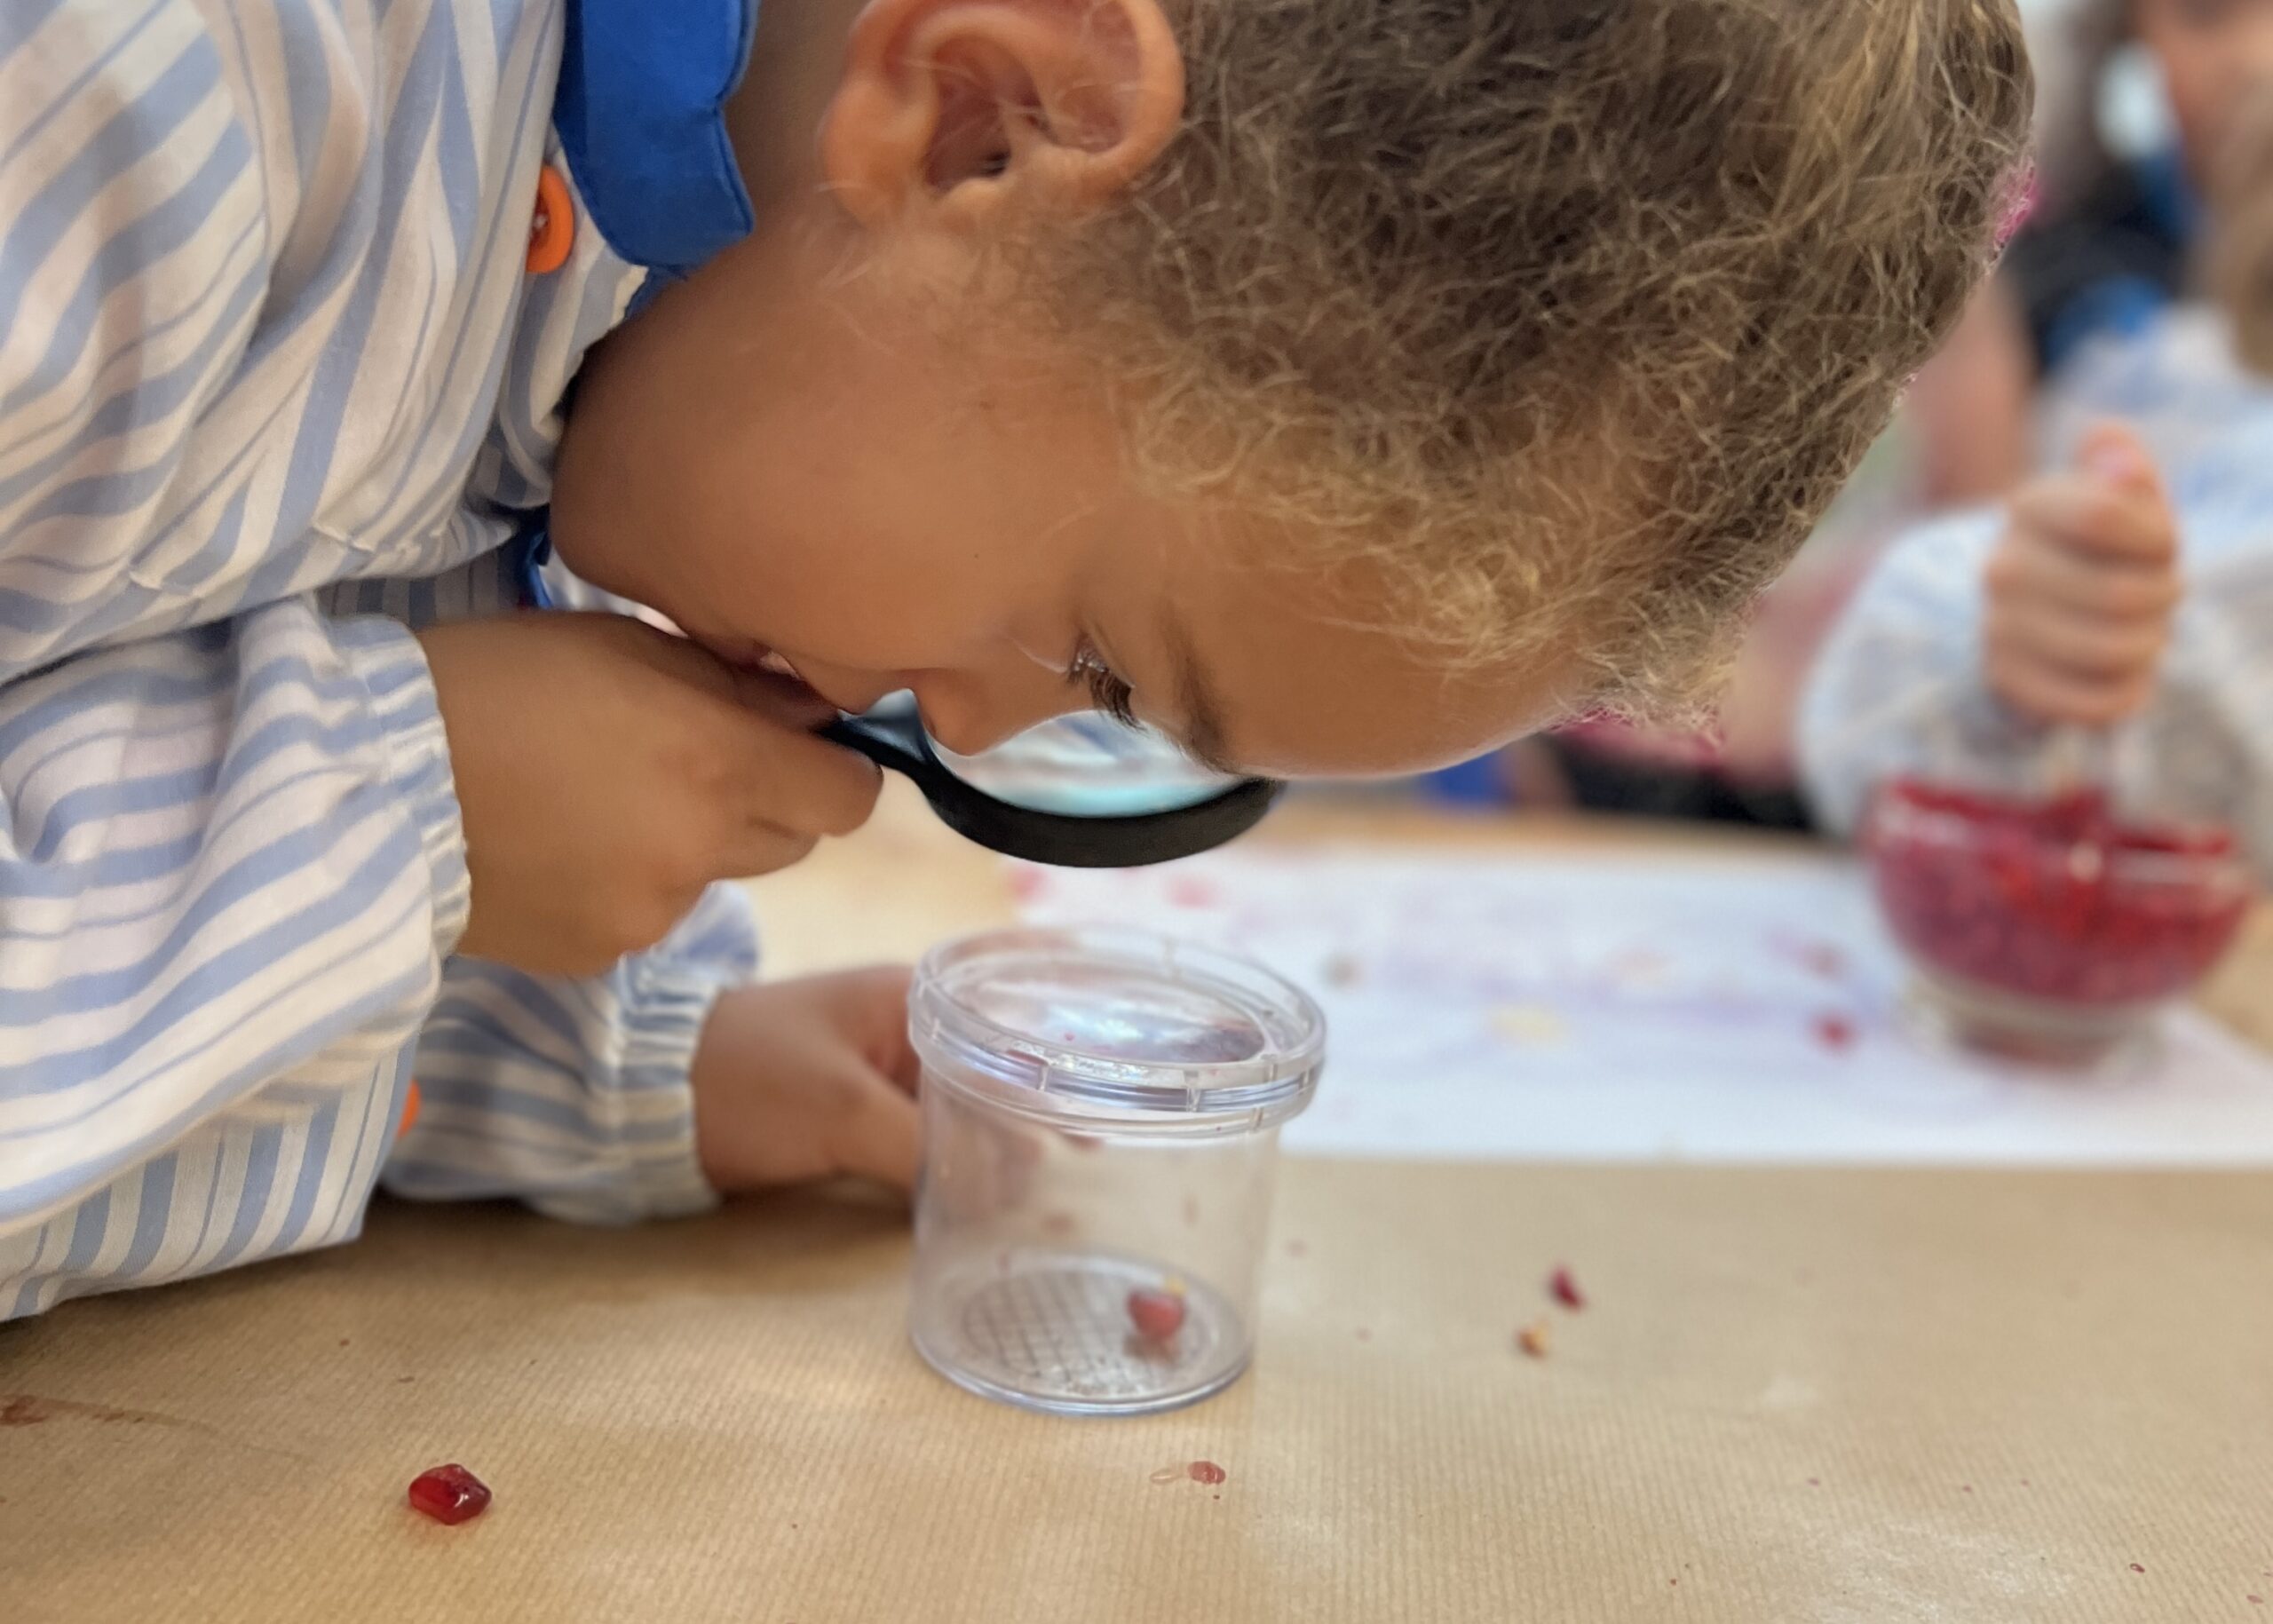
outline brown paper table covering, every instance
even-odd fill
[[[497,1208],[424,1210],[383,1203],[354,1247],[164,1290],[83,1303],[0,1334],[0,1620],[2273,1620],[2273,1176],[1295,1164],[1284,1175],[1257,1370],[1227,1395],[1186,1413],[1134,1422],[1028,1417],[950,1390],[908,1351],[901,1322],[907,1238],[891,1206],[843,1191],[771,1200],[688,1224],[594,1234]],[[778,963],[799,968],[896,952],[1008,912],[998,876],[898,804],[870,836],[765,888]],[[1670,861],[1712,860],[1713,844],[1581,829],[1525,833],[1307,814],[1279,834],[1621,842]],[[497,1490],[490,1514],[457,1530],[424,1524],[401,1504],[409,1477],[442,1460],[464,1461]],[[2263,949],[2226,978],[2221,1005],[2261,1017]],[[1543,1279],[1569,1263],[1592,1299],[1578,1314],[1548,1304]],[[1226,1469],[1220,1488],[1153,1476],[1200,1458]],[[1552,1318],[1547,1359],[1516,1351],[1519,1326]]]

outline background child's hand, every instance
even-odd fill
[[[848,833],[867,820],[878,792],[878,769],[857,755],[815,738],[809,730],[834,712],[784,679],[727,666],[696,646],[623,616],[547,613],[446,623],[422,634],[447,736],[471,875],[471,910],[459,950],[542,974],[592,974],[662,938],[712,881],[770,872],[799,860],[821,836]]]
[[[877,969],[741,987],[722,994],[705,1026],[693,1066],[698,1147],[703,1173],[714,1188],[727,1193],[845,1173],[867,1176],[905,1189],[912,1187],[917,1168],[919,1131],[915,1091],[919,1067],[907,1033],[907,970]]]
[[[2129,432],[2110,425],[2095,430],[2087,440],[2076,471],[2031,483],[2012,500],[2007,530],[1986,570],[1985,673],[1992,690],[2020,714],[2043,723],[2107,725],[2138,712],[2151,693],[2181,590],[2175,521],[2150,458]]]

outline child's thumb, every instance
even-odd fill
[[[2152,458],[2134,431],[2118,423],[2103,423],[2095,425],[2083,438],[2078,458],[2079,467],[2121,488],[2151,495],[2159,492],[2159,480]]]

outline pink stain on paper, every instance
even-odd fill
[[[1824,1015],[1816,1018],[1812,1027],[1815,1041],[1823,1048],[1835,1053],[1842,1053],[1855,1047],[1858,1034],[1853,1023],[1843,1016]]]
[[[1221,899],[1221,891],[1212,882],[1196,875],[1177,875],[1168,883],[1166,895],[1170,903],[1181,908],[1203,909],[1216,906]]]

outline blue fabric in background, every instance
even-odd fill
[[[1424,775],[1419,780],[1422,789],[1430,798],[1445,803],[1470,805],[1507,805],[1512,801],[1495,752],[1457,765]]]

